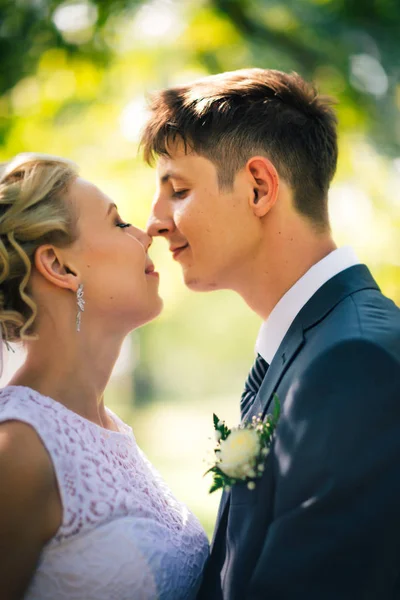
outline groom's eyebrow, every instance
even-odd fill
[[[180,174],[173,171],[166,171],[160,178],[160,180],[162,184],[166,184],[171,179],[175,179],[179,180],[186,181]]]
[[[170,171],[167,172],[163,174],[165,175],[162,175],[160,179],[161,179],[161,183],[165,184],[166,183],[172,178],[174,178],[174,173]]]

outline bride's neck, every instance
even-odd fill
[[[8,384],[13,385],[22,385],[30,387],[56,400],[77,413],[103,426],[107,426],[108,417],[104,409],[103,395],[119,353],[124,335],[107,332],[105,328],[101,331],[85,331],[83,327],[80,333],[71,328],[66,331],[57,331],[53,328],[40,327],[37,340],[26,342],[27,356],[25,363]]]

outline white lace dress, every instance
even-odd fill
[[[131,429],[107,408],[110,416],[118,426],[119,432],[108,431],[73,412],[54,400],[26,387],[10,386],[0,389],[0,421],[19,420],[31,425],[40,437],[52,460],[58,482],[63,508],[62,524],[55,536],[43,550],[37,570],[24,600],[189,600],[195,598],[208,552],[208,541],[200,524],[184,505],[176,500],[169,489],[138,447]]]

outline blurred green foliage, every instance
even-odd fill
[[[53,0],[0,0],[0,161],[22,151],[37,151],[68,156],[80,165],[82,174],[114,198],[123,216],[144,228],[154,189],[154,175],[137,154],[137,142],[145,114],[145,96],[153,90],[215,72],[253,66],[293,70],[315,81],[320,91],[338,98],[340,160],[330,199],[332,225],[338,244],[352,243],[362,260],[369,264],[384,292],[400,304],[400,49],[400,3],[396,0],[83,0],[60,2]],[[212,430],[212,411],[232,419],[234,425],[241,388],[253,356],[253,347],[260,321],[233,293],[193,294],[184,287],[178,265],[173,264],[162,241],[156,240],[151,252],[161,276],[161,293],[165,300],[165,310],[159,319],[134,334],[135,358],[134,386],[137,408],[131,413],[132,377],[112,384],[108,393],[110,403],[136,422],[138,439],[181,497],[200,512],[210,532],[216,500],[205,501],[208,482],[195,484],[204,469],[199,458],[204,449],[199,440]],[[198,436],[184,434],[193,430],[194,422]]]
[[[0,6],[0,52],[2,67],[0,73],[0,94],[5,94],[23,79],[36,72],[44,53],[52,48],[63,50],[68,60],[85,60],[100,70],[106,69],[123,49],[141,47],[141,55],[148,44],[142,44],[146,37],[156,37],[151,30],[151,20],[161,33],[156,45],[184,51],[183,59],[197,59],[206,70],[214,72],[241,67],[244,63],[298,71],[303,75],[314,80],[327,92],[332,92],[353,111],[353,123],[347,110],[347,125],[363,125],[386,152],[398,154],[400,146],[399,87],[400,53],[398,39],[400,32],[400,4],[395,0],[213,0],[206,1],[158,0],[145,2],[141,0],[69,0],[61,3],[55,0],[3,0]],[[128,26],[139,16],[146,32],[136,40],[138,32]],[[63,105],[72,105],[71,94],[66,94]],[[10,122],[2,120],[3,137]],[[170,66],[167,61],[162,61],[167,70]]]

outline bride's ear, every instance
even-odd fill
[[[63,258],[62,250],[51,245],[43,245],[36,249],[34,259],[34,263],[37,271],[49,282],[58,287],[71,290],[75,292],[78,288],[79,284],[79,280],[78,273],[72,268],[66,264]]]

